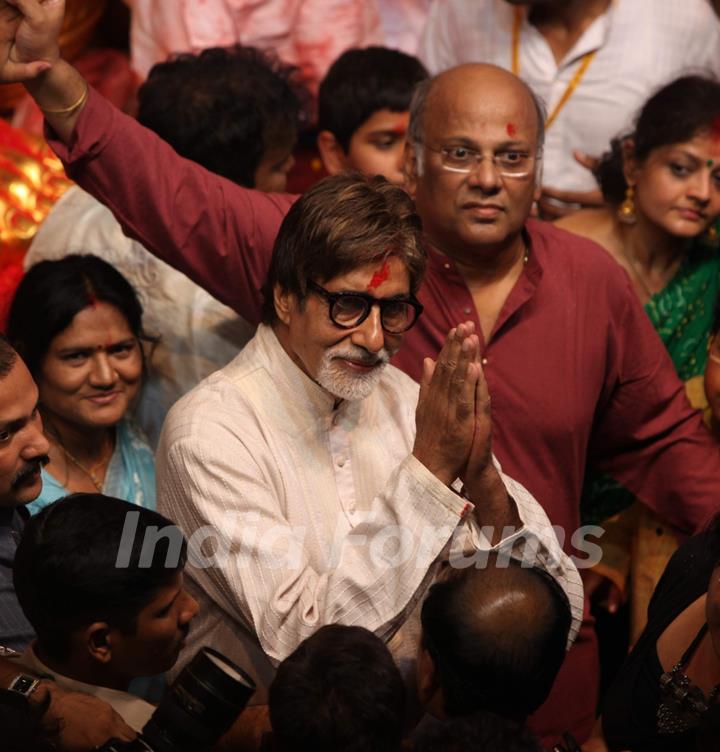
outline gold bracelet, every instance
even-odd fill
[[[69,116],[81,108],[87,100],[89,95],[89,86],[85,83],[84,91],[79,99],[69,107],[56,109],[49,109],[39,106],[42,112],[47,115],[62,115]]]

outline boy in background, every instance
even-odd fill
[[[380,174],[396,185],[403,185],[402,163],[411,99],[415,85],[429,76],[419,59],[399,51],[381,47],[369,47],[349,50],[335,61],[320,85],[318,100],[318,132],[317,145],[325,168],[331,176],[345,170],[356,170],[371,175]]]

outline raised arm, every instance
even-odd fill
[[[111,209],[127,234],[141,242],[149,250],[184,273],[251,322],[259,321],[262,298],[261,292],[277,230],[294,197],[245,189],[213,174],[194,163],[179,157],[169,145],[115,108],[89,87],[73,66],[58,58],[57,33],[62,20],[63,0],[0,0],[0,81],[23,81],[45,115],[51,145],[63,160],[69,175],[82,187]]]

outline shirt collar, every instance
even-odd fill
[[[528,252],[528,259],[525,269],[525,275],[535,287],[538,284],[543,273],[543,260],[545,249],[541,238],[535,231],[539,221],[534,219],[528,219],[522,233]],[[457,268],[453,259],[436,248],[428,241],[426,245],[428,257],[428,266],[434,273],[438,273],[447,278],[453,278],[465,285],[464,281]]]
[[[605,46],[611,33],[613,20],[619,0],[612,0],[607,9],[588,26],[572,48],[559,64],[559,68],[573,63],[582,57]],[[522,28],[524,32],[541,36],[539,31],[529,22],[528,17],[529,9],[526,9],[522,21]],[[510,19],[515,9],[511,7]]]
[[[308,410],[317,417],[331,418],[340,415],[356,415],[365,400],[342,401],[335,408],[336,398],[307,375],[292,359],[282,346],[271,326],[262,323],[257,330],[256,336],[260,348],[264,355],[279,391],[283,392],[285,397],[295,403],[304,403]]]

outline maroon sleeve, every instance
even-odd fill
[[[720,508],[720,449],[704,426],[699,412],[691,408],[670,357],[627,281],[622,279],[610,302],[608,369],[604,395],[596,414],[596,426],[591,443],[590,456],[599,468],[618,480],[642,501],[683,532],[691,533],[701,529]]]
[[[178,155],[166,142],[115,108],[92,89],[87,104],[80,116],[69,147],[62,145],[48,129],[48,142],[64,163],[69,176],[85,190],[111,209],[126,234],[142,243],[150,251],[185,274],[251,323],[259,323],[262,300],[261,291],[267,272],[277,231],[287,211],[297,197],[285,194],[268,194],[243,188]]]

